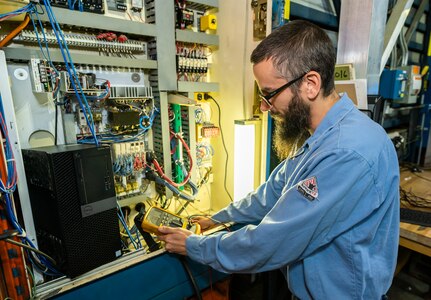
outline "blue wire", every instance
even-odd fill
[[[152,128],[153,122],[155,118],[155,117],[159,112],[159,110],[154,106],[149,117],[146,115],[141,116],[139,121],[139,125],[142,129],[146,131]],[[143,126],[142,124],[144,119],[148,119],[149,121],[149,126]]]
[[[87,100],[93,100],[95,101],[104,99],[109,93],[109,87],[106,85],[105,91],[101,94],[98,96],[89,96],[88,95]]]
[[[71,80],[70,81],[74,90],[79,104],[84,114],[86,122],[89,127],[93,137],[96,145],[100,145],[96,135],[94,128],[94,122],[92,116],[91,110],[86,99],[86,97],[83,91],[76,72],[70,53],[68,49],[67,44],[61,29],[52,11],[52,8],[48,0],[44,0],[45,5],[47,14],[53,29],[55,35],[68,73]],[[75,84],[75,80],[80,92],[78,94],[78,90]],[[81,95],[83,99],[81,101]],[[88,118],[89,115],[90,121]]]
[[[139,237],[140,237],[140,234],[135,224],[134,224],[131,229],[132,230],[130,230],[132,234],[136,234],[136,240],[135,240],[137,243],[140,249],[141,247],[142,249],[142,244]]]
[[[119,219],[127,233],[131,242],[136,250],[137,248],[138,250],[138,245],[136,244],[132,234],[131,233],[128,227],[121,209],[121,207],[117,200],[117,215]]]
[[[50,52],[49,50],[48,43],[43,25],[38,12],[36,8],[33,13],[36,14],[37,19],[43,36],[45,47],[48,57],[47,61],[48,61],[51,67],[53,68],[57,75],[57,77],[59,73],[58,71],[53,64],[52,60],[50,56]],[[34,29],[41,51],[45,58],[46,60],[46,56],[45,56],[41,46],[40,44],[38,32],[37,27],[34,22],[32,14],[29,16],[31,17]]]
[[[13,227],[21,235],[25,232],[17,220],[12,204],[11,196],[16,188],[16,183],[11,188],[7,189],[4,185],[2,180],[0,180],[0,185],[1,190],[4,194],[4,199],[7,216]],[[15,170],[14,165],[12,160],[14,159],[12,150],[8,136],[6,127],[4,127],[4,124],[1,124],[1,129],[3,132],[6,139],[5,156],[7,162],[8,174],[8,178],[6,178],[7,186],[11,185],[10,184],[9,180],[15,176]],[[37,254],[33,254],[37,256],[41,263],[47,267],[51,272],[57,276],[61,275],[43,255]],[[29,238],[25,236],[20,239],[33,248],[36,248]],[[2,117],[5,122],[3,106],[0,100],[0,112]],[[47,274],[46,270],[44,273]],[[28,256],[31,257],[31,255]]]
[[[8,217],[14,228],[14,229],[18,231],[20,235],[22,235],[24,231],[18,222],[14,213],[11,203],[12,202],[9,196],[9,193],[5,193],[6,210],[7,212]],[[35,254],[41,262],[44,265],[56,276],[57,276],[64,275],[55,269],[55,268],[43,255]],[[31,247],[36,249],[35,245],[32,242],[27,236],[21,238],[22,241],[27,244]],[[47,274],[47,272],[43,270],[40,270],[44,273]]]
[[[33,10],[34,8],[34,4],[32,3],[30,3],[25,6],[16,10],[3,14],[0,14],[0,18],[2,18],[8,16],[17,15],[29,12]]]
[[[128,235],[131,242],[135,249],[136,250],[138,249],[138,245],[136,244],[134,239],[128,228],[128,227],[125,221],[120,215],[120,214],[117,213],[117,215],[124,228],[126,231],[127,235]]]
[[[39,37],[37,28],[33,17],[33,15],[31,12],[30,16],[34,29],[34,30],[38,44],[42,54],[45,59],[45,60],[50,61],[52,60],[50,59],[48,60],[47,56],[46,56],[41,44],[40,39]]]

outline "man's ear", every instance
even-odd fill
[[[304,76],[304,80],[303,81],[305,85],[305,89],[303,91],[307,97],[308,99],[312,100],[316,99],[319,94],[321,87],[321,78],[320,74],[315,71],[310,71]]]

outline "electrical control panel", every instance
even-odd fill
[[[77,11],[94,13],[103,14],[105,10],[104,7],[104,1],[102,0],[85,0],[73,1],[73,2],[69,0],[48,0],[52,6],[73,10],[77,10]],[[40,4],[44,4],[43,0]]]
[[[141,212],[140,204],[152,207],[145,216],[146,223],[195,229],[184,216],[186,207],[192,211],[199,210],[202,198],[198,191],[210,181],[213,151],[209,139],[217,137],[218,128],[209,122],[212,109],[195,104],[187,105],[172,103],[168,100],[171,93],[193,98],[193,91],[216,91],[219,87],[210,81],[211,53],[217,49],[218,39],[215,35],[217,20],[214,14],[216,8],[204,1],[105,0],[77,1],[52,0],[36,5],[30,3],[26,9],[31,19],[27,26],[17,33],[4,48],[16,122],[14,144],[24,148],[58,145],[90,145],[96,149],[103,147],[111,152],[113,183],[109,185],[115,195],[113,211],[116,226],[107,227],[106,231],[121,243],[121,252],[126,253],[141,249],[145,252],[150,249],[131,220]],[[56,277],[54,267],[36,273],[38,282],[49,282]],[[21,206],[26,208],[29,202],[25,180],[18,180]],[[17,27],[15,23],[6,20],[0,29],[0,37],[4,38]],[[24,217],[29,236],[35,238],[37,229],[27,211]],[[177,30],[190,35],[185,38],[176,35]],[[206,186],[204,197],[210,197],[210,188]],[[196,129],[198,125],[202,127],[199,131],[200,137],[196,140]],[[26,173],[18,168],[18,178]],[[172,27],[165,28],[167,17]],[[180,84],[185,82],[189,85],[185,88]],[[80,236],[85,241],[85,234]]]
[[[405,92],[406,87],[407,75],[406,71],[402,70],[391,70],[385,69],[382,73],[379,86],[379,92],[381,96],[387,99],[391,99],[398,100],[404,98]]]
[[[178,80],[183,81],[206,82],[207,80],[208,70],[209,66],[208,57],[211,53],[210,49],[204,45],[177,42],[176,48],[177,66],[177,70]]]
[[[418,101],[418,97],[422,84],[422,77],[420,74],[420,70],[419,66],[406,66],[391,70],[387,69],[383,70],[380,81],[379,92],[381,96],[387,99],[391,99],[395,101],[399,104],[413,104]]]
[[[406,66],[399,68],[407,73],[407,78],[404,95],[400,101],[398,101],[399,103],[408,104],[413,104],[417,103],[418,99],[418,96],[422,86],[422,77],[420,73],[420,67],[416,65],[408,65],[410,66]]]

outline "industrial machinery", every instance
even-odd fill
[[[219,41],[215,33],[217,22],[215,14],[218,4],[205,1],[172,1],[134,0],[82,1],[44,0],[39,3],[15,0],[11,6],[1,6],[2,24],[0,31],[2,45],[1,76],[10,78],[10,86],[0,88],[0,95],[5,108],[14,154],[10,161],[16,162],[17,189],[12,191],[19,195],[18,216],[22,207],[25,229],[17,239],[25,240],[29,247],[44,252],[33,256],[38,260],[26,262],[33,265],[35,293],[38,297],[53,296],[47,291],[61,291],[61,281],[74,287],[87,283],[80,280],[93,271],[99,276],[106,276],[125,255],[149,252],[150,248],[140,233],[142,222],[138,226],[132,221],[141,212],[135,209],[137,203],[150,203],[153,207],[143,220],[153,220],[153,215],[162,210],[177,222],[189,228],[187,220],[183,218],[185,207],[197,199],[199,188],[207,183],[210,176],[213,152],[206,134],[196,143],[196,127],[209,120],[209,114],[202,116],[203,109],[197,104],[185,106],[168,103],[169,94],[180,94],[193,99],[193,93],[217,91],[218,85],[210,81],[211,55]],[[12,220],[18,220],[13,209],[8,209]],[[183,34],[176,35],[176,25]],[[45,254],[51,259],[38,259]],[[22,278],[30,278],[29,274],[23,274]]]

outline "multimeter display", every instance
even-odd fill
[[[160,226],[183,227],[183,219],[180,217],[167,212],[160,209],[151,209],[151,210],[146,216],[145,220],[150,223]]]
[[[158,235],[161,233],[157,230],[161,226],[178,227],[190,230],[196,234],[200,234],[200,228],[199,224],[195,224],[189,225],[187,218],[184,218],[166,210],[153,206],[151,206],[144,215],[139,216],[135,221],[137,221],[143,231]]]

